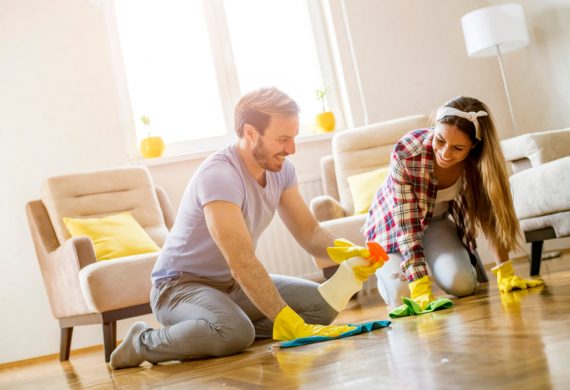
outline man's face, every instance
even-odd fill
[[[281,170],[285,159],[287,156],[295,153],[295,142],[294,138],[298,135],[299,125],[299,120],[298,116],[289,116],[277,115],[272,117],[264,135],[257,133],[255,139],[252,149],[253,156],[259,166],[268,171],[277,172]]]

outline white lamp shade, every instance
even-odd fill
[[[506,4],[496,6],[488,7],[473,11],[463,16],[461,20],[468,55],[474,57],[483,57],[497,55],[497,46],[499,46],[502,54],[510,52],[526,46],[529,42],[529,38],[528,34],[522,6],[518,4]]]

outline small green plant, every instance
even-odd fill
[[[146,128],[147,128],[148,136],[149,137],[151,136],[150,127],[150,119],[148,116],[144,115],[143,114],[140,118],[141,121]]]
[[[316,94],[317,100],[319,100],[321,104],[323,113],[324,112],[326,112],[325,103],[325,98],[328,91],[328,88],[317,88],[316,90]]]

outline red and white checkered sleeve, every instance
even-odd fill
[[[411,182],[411,176],[408,172],[406,167],[405,160],[401,159],[400,160],[394,152],[392,160],[393,188],[392,187],[393,203],[392,214],[394,219],[397,231],[397,241],[400,252],[404,259],[401,266],[405,275],[410,282],[420,278],[428,274],[422,245],[423,231],[421,224],[421,218],[417,195],[414,191]]]

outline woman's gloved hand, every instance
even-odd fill
[[[497,276],[497,282],[499,289],[501,293],[505,292],[509,292],[513,290],[521,290],[538,286],[545,284],[542,280],[538,279],[523,279],[515,275],[514,272],[511,261],[509,260],[500,264],[492,269],[492,272]]]
[[[331,325],[327,326],[308,324],[294,311],[289,306],[285,306],[275,318],[273,329],[273,339],[282,341],[293,340],[298,338],[314,336],[320,336],[335,337],[339,336],[343,333],[353,330],[356,326],[344,325]]]
[[[432,293],[431,281],[428,275],[414,281],[408,284],[409,289],[411,294],[411,299],[417,303],[422,311],[426,308],[429,303],[435,300],[435,298]]]

